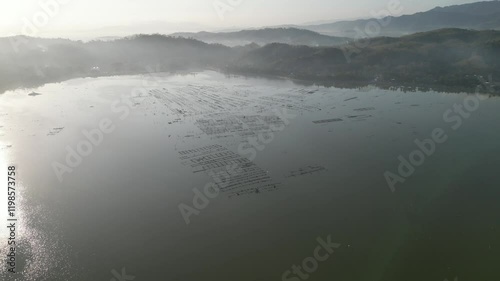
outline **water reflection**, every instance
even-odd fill
[[[20,179],[18,171],[19,167],[16,167],[16,216],[17,220],[16,224],[15,247],[15,265],[13,269],[16,273],[8,272],[12,265],[9,265],[4,261],[0,267],[0,280],[21,280],[25,281],[46,280],[69,280],[69,272],[68,268],[70,263],[63,263],[67,258],[68,249],[64,243],[60,241],[60,237],[52,232],[45,229],[54,227],[54,223],[50,218],[49,212],[43,207],[37,204],[29,203],[25,195],[24,186]],[[5,226],[0,227],[0,253],[3,261],[5,256],[12,251],[9,248],[14,246],[7,243],[11,235],[10,230],[6,227],[9,223],[7,184],[7,176],[3,176],[0,185],[0,206],[1,210],[0,214],[1,224]],[[10,164],[9,159],[6,152],[0,152],[0,170],[7,175],[7,170]],[[72,270],[73,275],[77,276],[77,270]]]
[[[112,268],[118,271],[122,268],[143,280],[154,280],[168,273],[170,280],[274,280],[286,268],[310,251],[310,241],[321,234],[331,233],[339,243],[352,246],[340,249],[335,263],[315,274],[318,279],[369,279],[387,269],[388,280],[403,280],[401,273],[430,256],[417,251],[432,242],[435,249],[446,250],[444,236],[440,228],[425,227],[441,215],[463,210],[458,204],[451,208],[449,202],[433,201],[435,193],[456,184],[447,181],[480,182],[489,195],[496,189],[497,181],[486,177],[473,177],[481,167],[459,177],[457,173],[471,170],[456,164],[479,162],[495,168],[498,131],[492,130],[497,124],[500,100],[490,98],[481,105],[480,113],[469,119],[431,159],[425,163],[394,197],[383,176],[384,172],[395,165],[398,155],[415,149],[414,139],[427,139],[434,128],[443,126],[442,114],[454,104],[463,102],[464,96],[433,93],[408,94],[371,89],[361,91],[297,86],[291,83],[252,79],[227,79],[215,73],[206,72],[193,77],[161,77],[161,84],[140,101],[134,99],[127,119],[122,121],[110,108],[111,103],[128,98],[133,88],[142,84],[143,77],[133,76],[96,79],[78,79],[24,92],[8,93],[0,98],[0,108],[8,104],[5,117],[7,140],[16,146],[0,151],[1,176],[0,211],[6,212],[6,166],[16,162],[21,170],[22,216],[20,258],[27,265],[19,265],[23,272],[19,280],[110,280]],[[236,153],[241,143],[249,144],[258,139],[255,159],[245,172],[233,175],[237,190],[229,186],[186,226],[177,206],[181,203],[192,203],[194,188],[203,188],[224,166],[220,158],[246,164]],[[83,139],[82,130],[94,130],[103,118],[110,118],[117,127],[72,173],[65,174],[63,183],[58,181],[50,165],[55,161],[65,163],[67,145],[73,148]],[[247,187],[253,178],[265,184],[277,182],[279,188],[272,192]],[[283,106],[296,116],[287,127],[274,117]],[[439,219],[450,232],[462,233],[463,229],[455,220]],[[439,280],[440,271],[430,272],[414,272],[415,278]],[[465,202],[464,198],[473,198],[476,189],[461,187],[469,193],[455,194],[456,202]],[[368,278],[352,276],[353,263]],[[459,257],[445,260],[466,268]],[[392,261],[403,261],[414,256],[417,262],[400,264]],[[497,260],[492,259],[481,265],[486,269]],[[494,247],[497,238],[483,239]],[[485,224],[499,221],[492,214]],[[34,98],[28,94],[32,91],[43,94]],[[470,240],[457,238],[456,245]],[[499,196],[483,196],[493,201]],[[412,247],[419,240],[423,247]],[[6,220],[6,214],[2,213],[2,226]],[[439,260],[424,264],[434,266]],[[0,271],[0,280],[7,280]]]

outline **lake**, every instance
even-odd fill
[[[500,148],[500,99],[496,97],[430,92],[389,91],[375,88],[343,89],[301,85],[291,81],[229,76],[210,71],[180,75],[164,74],[75,79],[31,89],[9,91],[0,95],[0,167],[6,178],[0,182],[0,220],[8,226],[7,166],[16,166],[16,274],[8,273],[6,262],[0,280],[120,280],[119,275],[125,280],[263,280],[454,280],[495,280],[500,252],[500,191],[499,186]],[[9,228],[0,227],[0,252],[4,259],[8,253]],[[333,253],[317,246],[328,240],[337,245]]]

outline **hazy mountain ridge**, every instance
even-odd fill
[[[317,82],[331,85],[351,87],[372,84],[383,86],[433,87],[453,91],[473,91],[478,83],[476,75],[487,76],[491,74],[495,77],[500,77],[500,31],[478,31],[458,29],[444,29],[396,38],[382,37],[372,39],[368,47],[359,50],[354,43],[340,47],[322,47],[300,46],[276,43],[260,47],[254,44],[232,48],[218,44],[209,44],[193,39],[160,35],[139,35],[112,41],[97,41],[87,42],[52,39],[25,38],[27,43],[20,45],[17,52],[11,47],[9,38],[0,39],[0,84],[2,89],[36,86],[48,82],[54,82],[79,77],[145,73],[151,71],[172,72],[211,69],[221,70],[233,73],[280,76]]]
[[[389,25],[382,28],[378,36],[399,36],[411,34],[417,32],[422,32],[445,28],[457,28],[482,30],[491,29],[500,29],[500,1],[489,1],[487,2],[482,2],[444,7],[438,7],[431,10],[410,15],[405,15],[398,17],[389,17],[382,19],[385,21],[390,21]],[[326,24],[302,26],[302,28],[314,31],[322,34],[355,38],[360,37],[356,29],[364,31],[367,24],[372,21],[377,21],[377,19],[363,19],[365,20],[343,21]]]
[[[272,43],[281,43],[293,45],[324,46],[337,46],[345,43],[350,39],[346,38],[329,36],[320,34],[312,31],[295,28],[263,28],[265,29],[245,30],[234,32],[222,32],[216,33],[210,32],[188,33],[175,33],[170,35],[195,39],[209,43],[218,43],[232,47],[241,45],[245,45],[253,43],[264,45]]]
[[[485,1],[481,2],[471,3],[468,4],[454,5],[443,7],[437,7],[429,11],[436,11],[454,13],[463,13],[473,15],[488,15],[496,13],[500,13],[500,1]]]

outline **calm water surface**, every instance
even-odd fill
[[[0,272],[0,280],[110,280],[123,269],[138,280],[282,280],[282,274],[312,255],[320,237],[342,244],[307,280],[444,280],[458,276],[460,280],[499,280],[500,272],[497,268],[500,254],[500,198],[499,183],[500,151],[500,99],[485,97],[455,131],[458,113],[448,115],[454,122],[446,122],[442,116],[456,104],[463,104],[467,94],[409,93],[368,88],[353,90],[296,85],[292,82],[225,76],[214,71],[188,75],[133,76],[77,79],[33,89],[11,91],[0,95],[0,165],[5,174],[9,165],[17,166],[18,242],[16,275]],[[388,171],[397,174],[400,155],[406,158],[419,147],[413,142],[430,138],[435,128],[442,128],[448,137],[404,183],[398,183],[392,193],[383,174]],[[193,207],[194,189],[202,190],[208,182],[220,182],[213,175],[224,170],[228,163],[240,163],[248,169],[232,175],[220,193],[186,223],[179,209],[180,203]],[[102,134],[73,168],[67,165],[68,151],[75,150],[87,139],[84,132],[95,132],[103,121],[110,131]],[[0,221],[7,226],[6,180],[0,183]],[[0,227],[0,247],[2,258],[7,254],[8,229]],[[60,181],[54,169],[56,162],[69,167]]]

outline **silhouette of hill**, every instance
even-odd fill
[[[500,1],[489,1],[443,7],[438,7],[431,10],[410,15],[405,15],[398,17],[391,17],[383,18],[384,22],[390,22],[387,26],[381,27],[380,33],[376,36],[399,36],[411,34],[417,32],[422,32],[445,28],[456,28],[481,30],[494,29],[500,29]],[[326,24],[302,26],[302,28],[328,35],[356,38],[361,36],[356,32],[356,28],[363,32],[368,23],[377,19],[363,19],[365,20],[343,21]]]
[[[281,43],[293,45],[324,46],[336,46],[347,42],[348,38],[333,37],[320,34],[309,30],[305,30],[294,28],[265,28],[267,29],[248,30],[244,30],[236,32],[229,32],[213,33],[209,32],[189,33],[175,33],[171,36],[177,36],[196,39],[208,43],[218,43],[233,47],[233,46],[244,45],[255,43],[260,45],[264,45],[272,43]]]

